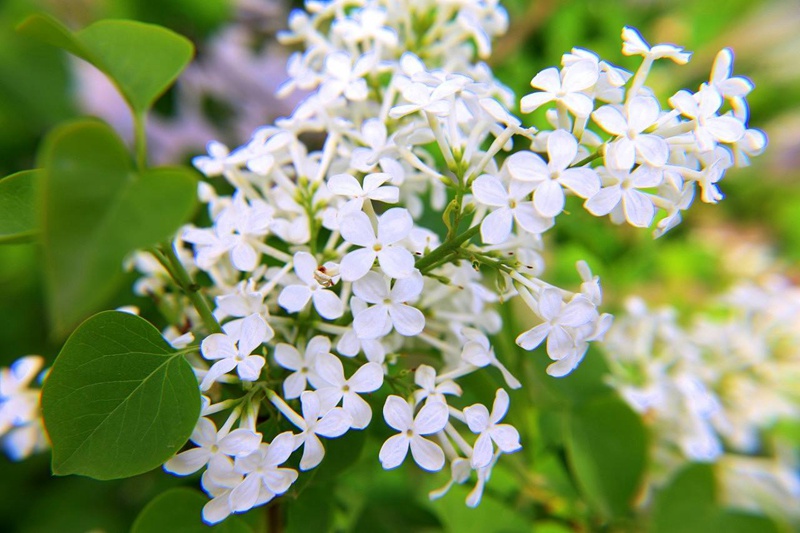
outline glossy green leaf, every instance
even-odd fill
[[[567,419],[565,430],[565,441],[569,466],[588,502],[605,518],[623,517],[631,513],[646,465],[647,443],[646,431],[639,416],[614,394],[598,398],[572,409]]]
[[[200,492],[189,488],[176,488],[164,492],[148,503],[138,516],[131,529],[131,533],[251,533],[252,529],[239,517],[233,515],[217,525],[209,526],[202,521],[202,508],[210,500]]]
[[[42,399],[44,421],[53,446],[52,469],[57,475],[78,474],[100,479],[113,479],[133,476],[156,468],[178,451],[188,439],[200,415],[200,395],[196,378],[189,363],[166,342],[156,328],[138,316],[116,311],[106,311],[89,318],[70,336],[56,360],[44,385]]]
[[[17,27],[20,32],[66,50],[90,63],[110,77],[137,115],[145,113],[155,101],[175,80],[192,59],[193,46],[189,40],[163,27],[128,20],[108,20],[97,22],[78,32],[72,32],[52,17],[39,14],[30,17]]]
[[[101,308],[116,288],[121,275],[123,259],[133,250],[148,247],[168,238],[194,213],[196,181],[192,170],[177,168],[161,168],[138,173],[133,170],[126,148],[110,127],[100,122],[83,120],[60,127],[49,135],[38,160],[42,169],[42,240],[44,249],[46,285],[50,312],[57,334],[67,332],[84,318]]]
[[[37,232],[35,187],[39,172],[35,170],[30,170],[17,173],[0,180],[0,243],[24,242],[31,239]]]

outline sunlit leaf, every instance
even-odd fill
[[[80,474],[99,479],[112,479],[133,476],[158,467],[184,445],[198,420],[200,411],[200,396],[197,380],[188,362],[166,342],[156,328],[138,316],[116,311],[107,311],[89,318],[70,336],[56,360],[44,385],[42,396],[42,405],[45,424],[53,446],[52,469],[57,475]]]
[[[39,173],[36,169],[17,173],[0,180],[0,243],[19,242],[30,240],[37,232],[35,188]]]

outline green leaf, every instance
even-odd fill
[[[55,19],[44,14],[36,14],[28,18],[17,27],[19,32],[64,49],[90,63],[103,72],[113,81],[127,101],[136,115],[144,114],[155,101],[175,80],[192,59],[194,48],[189,40],[163,27],[139,22],[122,20],[109,20],[97,22],[78,32],[72,32]]]
[[[156,328],[138,316],[116,311],[106,311],[89,318],[68,338],[42,388],[42,405],[45,424],[53,446],[52,469],[56,475],[78,474],[100,479],[112,479],[128,477],[152,470],[168,459],[184,445],[197,422],[200,412],[200,395],[196,377],[182,354],[172,349]]]
[[[186,488],[176,488],[164,492],[148,503],[138,516],[131,529],[131,533],[252,533],[252,529],[239,517],[231,516],[224,521],[213,526],[206,525],[202,520],[202,508],[210,500],[197,490]]]
[[[588,502],[607,520],[616,517],[623,517],[631,513],[632,505],[640,485],[646,464],[647,446],[646,431],[640,418],[615,394],[595,399],[583,405],[574,407],[567,418],[565,438],[569,466]]]
[[[49,135],[38,158],[42,171],[42,238],[45,262],[44,266],[50,314],[57,333],[64,334],[90,314],[100,309],[117,288],[124,258],[132,251],[154,245],[170,237],[194,213],[196,181],[191,170],[179,168],[160,168],[138,173],[133,170],[126,148],[110,127],[100,122],[83,120],[60,127]]]
[[[287,525],[285,529],[286,533],[302,533],[316,531],[333,531],[332,525],[335,499],[331,496],[335,493],[335,485],[327,484],[305,488],[300,497],[294,500],[287,500],[286,507]]]
[[[717,489],[713,466],[709,464],[695,463],[687,466],[678,472],[669,484],[657,496],[654,507],[652,532],[657,533],[703,533],[711,531],[723,531],[727,533],[778,533],[778,528],[774,522],[768,518],[741,511],[723,508],[717,500]]]
[[[35,190],[36,182],[39,178],[39,170],[30,170],[17,173],[0,180],[0,243],[24,242],[31,239],[37,231]]]

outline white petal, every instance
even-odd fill
[[[333,408],[318,422],[315,432],[319,435],[330,438],[335,438],[341,436],[349,430],[353,422],[351,415],[340,408]]]
[[[445,457],[443,451],[438,445],[431,441],[421,437],[417,436],[411,438],[410,445],[412,457],[417,464],[422,468],[428,471],[434,472],[442,469],[445,463]]]
[[[593,61],[587,59],[576,62],[565,68],[564,76],[562,85],[565,92],[572,92],[585,90],[595,85],[598,79],[598,65]]]
[[[654,123],[659,118],[660,108],[658,101],[654,98],[649,96],[637,96],[631,100],[628,110],[628,120],[629,128],[638,133],[643,131]]]
[[[259,378],[261,370],[265,364],[265,359],[261,356],[249,356],[237,365],[237,372],[242,381],[255,381]]]
[[[487,174],[479,176],[473,183],[472,188],[473,194],[476,200],[481,203],[489,206],[500,207],[508,205],[508,195],[507,191],[498,178]]]
[[[362,429],[368,426],[371,420],[372,412],[368,403],[357,394],[353,393],[345,393],[343,396],[343,408],[352,418],[352,428],[357,429]]]
[[[408,210],[401,208],[391,208],[378,218],[378,232],[377,239],[381,244],[386,245],[394,243],[407,237],[413,226],[413,220]]]
[[[646,134],[638,136],[635,142],[635,147],[638,152],[646,162],[655,167],[661,167],[665,165],[669,157],[669,146],[664,139],[655,135]]]
[[[344,305],[338,295],[329,290],[318,290],[313,292],[313,300],[314,306],[318,313],[324,318],[330,320],[334,320],[342,316],[344,311]]]
[[[414,429],[416,434],[421,435],[428,435],[436,433],[443,430],[447,423],[449,418],[449,411],[445,403],[438,402],[429,402],[424,405],[415,418],[414,423]]]
[[[218,361],[211,366],[200,385],[200,389],[203,391],[208,390],[219,377],[229,372],[235,368],[237,364],[235,360],[231,358],[226,358]]]
[[[235,357],[238,352],[233,340],[227,334],[215,333],[205,338],[201,344],[201,352],[204,358],[209,360],[229,358]]]
[[[519,441],[520,437],[518,431],[513,426],[506,424],[502,424],[493,428],[490,434],[492,439],[504,453],[511,453],[522,448]]]
[[[742,122],[735,118],[728,116],[710,118],[706,122],[706,128],[714,138],[722,142],[731,143],[738,141],[743,136],[745,131]]]
[[[621,188],[618,186],[605,187],[585,202],[584,206],[591,214],[598,216],[604,216],[611,212],[620,202],[622,194]]]
[[[519,206],[513,211],[514,219],[521,228],[530,233],[538,235],[546,231],[553,226],[554,222],[553,218],[541,216],[536,210],[532,202],[527,202]]]
[[[604,130],[611,134],[618,135],[625,133],[628,126],[627,121],[620,111],[615,107],[611,105],[604,105],[591,114],[592,119]]]
[[[562,187],[557,181],[549,180],[541,183],[534,193],[534,205],[537,211],[544,217],[552,217],[556,216],[562,212],[565,204],[565,199]]]
[[[364,212],[359,211],[350,214],[343,219],[340,225],[340,230],[343,238],[347,241],[356,245],[365,247],[373,245],[376,239],[370,219]]]
[[[547,344],[547,352],[549,357],[554,360],[558,360],[568,356],[575,348],[575,342],[573,338],[564,327],[557,325],[552,327],[548,335]]]
[[[353,293],[360,299],[372,304],[382,303],[390,295],[385,276],[376,272],[370,272],[353,284]]]
[[[411,306],[403,304],[394,304],[389,306],[388,313],[391,319],[395,329],[400,334],[406,336],[415,336],[423,331],[425,324],[425,317],[421,311]]]
[[[363,191],[361,186],[356,178],[348,174],[337,174],[329,178],[327,184],[329,191],[334,194],[351,197],[355,197],[361,195]]]
[[[214,498],[204,505],[202,512],[204,522],[211,524],[215,524],[222,521],[232,513],[232,509],[230,508],[228,494],[224,494],[215,498]]]
[[[241,326],[239,344],[238,342],[239,352],[244,355],[250,354],[266,340],[268,336],[268,326],[265,320],[258,314],[252,314],[244,319]]]
[[[626,170],[630,170],[633,166],[635,162],[635,149],[636,145],[626,137],[622,137],[606,146],[605,161],[607,166],[613,169]]]
[[[388,276],[396,279],[409,277],[414,271],[414,256],[407,250],[399,246],[390,246],[382,249],[377,255],[379,264],[384,273]]]
[[[505,160],[505,164],[509,173],[515,180],[526,181],[541,181],[549,178],[549,170],[547,164],[540,156],[530,151],[521,151],[513,154]],[[492,205],[505,205],[505,197],[502,203]]]
[[[600,180],[596,172],[589,168],[574,168],[563,171],[558,181],[564,186],[582,198],[589,198],[596,194],[600,188]]]
[[[644,194],[634,189],[628,189],[623,194],[622,199],[622,203],[625,216],[631,225],[638,227],[648,227],[652,222],[655,213],[655,209],[649,198]]]
[[[279,295],[278,300],[278,304],[288,312],[291,313],[297,313],[305,307],[312,295],[312,292],[307,285],[289,285],[284,288]]]
[[[507,207],[501,207],[485,217],[481,224],[480,231],[483,242],[489,244],[500,244],[506,241],[510,235],[513,221],[512,210]]]
[[[236,487],[232,490],[229,497],[229,501],[231,509],[236,512],[242,512],[250,509],[255,505],[259,492],[261,484],[260,476],[256,475],[249,475]]]
[[[471,464],[475,469],[486,467],[492,460],[494,450],[491,438],[486,434],[481,434],[477,439],[473,448],[473,453],[471,459]]]
[[[339,358],[331,354],[323,354],[318,357],[315,366],[315,370],[320,378],[332,386],[339,387],[343,386],[345,382],[343,366]]]
[[[390,395],[387,398],[383,408],[383,413],[384,419],[389,426],[398,431],[403,432],[412,427],[413,422],[412,411],[411,407],[406,400],[396,395]]]
[[[548,92],[536,92],[523,96],[520,100],[520,109],[522,113],[531,113],[544,104],[552,101],[556,98],[554,93]]]
[[[189,475],[197,471],[208,463],[211,454],[207,449],[201,448],[193,448],[178,454],[167,461],[164,465],[164,469],[168,472],[182,476]]]
[[[258,255],[252,246],[245,242],[243,242],[236,245],[231,251],[231,260],[234,266],[240,271],[249,272],[255,269],[258,261]]]
[[[561,87],[561,77],[558,69],[554,67],[550,67],[539,72],[530,82],[531,87],[554,93],[560,91]]]
[[[389,319],[387,306],[380,304],[371,307],[361,312],[354,318],[353,327],[359,339],[376,339],[388,333],[386,329],[387,320]]]
[[[377,254],[371,247],[354,250],[345,255],[340,264],[340,272],[342,280],[347,281],[355,281],[359,280],[367,274],[374,264]]]
[[[397,280],[391,290],[390,297],[393,302],[401,303],[413,302],[419,297],[423,289],[423,285],[424,283],[421,275],[416,271],[412,276]]]
[[[304,361],[300,354],[294,346],[285,343],[281,343],[276,346],[274,356],[279,365],[284,368],[290,370],[298,370],[303,367]]]
[[[539,346],[548,334],[550,330],[550,325],[547,323],[543,323],[520,334],[515,341],[517,345],[528,351],[532,350]]]
[[[384,375],[382,366],[376,363],[368,362],[359,368],[348,381],[351,390],[357,393],[365,393],[372,392],[380,388],[383,383],[383,379]]]
[[[301,470],[305,471],[313,468],[319,465],[323,459],[325,454],[325,450],[319,438],[316,435],[312,434],[307,436],[304,442],[303,453],[299,466]]]
[[[297,252],[293,259],[295,272],[300,280],[307,285],[309,285],[315,282],[314,274],[318,266],[317,260],[310,253],[304,252]]]
[[[379,459],[383,468],[388,470],[398,467],[404,460],[408,452],[409,446],[409,439],[403,434],[399,434],[391,437],[383,444],[379,453]]]
[[[575,115],[582,118],[587,117],[591,114],[594,106],[593,100],[587,95],[580,93],[569,93],[561,99],[566,107]]]
[[[304,391],[307,383],[306,376],[300,372],[294,372],[285,379],[283,384],[284,396],[287,399],[292,399],[300,397],[302,392]]]
[[[233,431],[220,440],[219,445],[220,451],[225,454],[231,456],[239,456],[246,455],[253,452],[258,449],[262,441],[261,435],[245,428],[240,428]]]
[[[577,142],[571,133],[561,129],[558,129],[550,134],[547,139],[547,149],[549,160],[548,167],[552,170],[562,170],[567,168],[576,157],[578,147]]]
[[[476,404],[464,408],[463,413],[470,430],[476,434],[485,431],[489,424],[490,416],[488,409],[483,404]]]

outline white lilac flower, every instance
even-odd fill
[[[691,59],[691,53],[683,51],[683,48],[669,44],[659,44],[651,47],[642,37],[640,33],[634,28],[625,26],[622,31],[623,46],[622,51],[624,55],[641,55],[653,59],[667,58],[679,64],[685,64]]]
[[[418,404],[424,400],[427,403],[433,401],[437,401],[447,404],[445,395],[461,396],[462,390],[454,381],[447,379],[437,382],[436,370],[428,365],[420,365],[415,371],[414,382],[420,388],[414,391],[414,404]]]
[[[334,194],[351,198],[341,209],[342,214],[361,210],[365,200],[372,200],[387,203],[397,203],[399,199],[399,187],[384,184],[391,181],[392,177],[386,173],[370,173],[363,177],[363,185],[350,174],[338,174],[330,177],[327,183],[329,191]]]
[[[522,385],[497,358],[487,336],[477,329],[471,328],[463,328],[462,333],[466,341],[461,352],[461,358],[466,362],[476,367],[482,368],[488,366],[493,366],[500,371],[507,385],[513,389],[519,389]]]
[[[306,389],[308,383],[315,387],[321,383],[320,379],[316,372],[316,363],[321,356],[330,353],[331,343],[328,337],[318,335],[308,341],[303,355],[293,346],[282,342],[276,346],[274,355],[277,363],[282,367],[293,372],[284,379],[283,386],[285,399],[292,399],[300,397],[302,392]]]
[[[301,470],[308,470],[320,464],[324,457],[325,450],[318,436],[329,438],[339,437],[348,431],[352,425],[353,420],[350,414],[338,407],[323,412],[317,392],[306,391],[301,394],[302,414],[302,423],[296,424],[302,432],[295,435],[295,450],[303,445],[303,454],[299,465]]]
[[[289,457],[294,449],[294,437],[291,432],[284,432],[274,438],[270,444],[262,443],[255,452],[244,457],[237,457],[235,461],[235,470],[244,476],[244,480],[231,491],[229,496],[230,506],[234,512],[242,512],[250,509],[258,503],[265,503],[264,494],[279,495],[285,493],[298,477],[297,472],[292,469],[280,467]]]
[[[526,231],[532,234],[540,234],[553,226],[553,220],[542,216],[536,210],[530,196],[536,186],[535,183],[512,179],[507,189],[498,178],[492,175],[484,174],[476,179],[472,185],[472,191],[476,200],[480,203],[494,208],[490,214],[483,219],[480,230],[482,239],[486,244],[501,244],[507,240],[511,234],[513,222]]]
[[[636,96],[623,108],[612,105],[605,105],[592,113],[592,119],[604,130],[618,137],[607,146],[605,158],[607,166],[617,169],[631,169],[637,160],[637,155],[641,162],[645,162],[654,167],[663,167],[667,162],[669,155],[669,146],[663,138],[654,134],[642,133],[658,120],[660,113],[660,109],[657,99],[647,96]]]
[[[389,279],[377,272],[370,272],[353,284],[353,291],[355,295],[364,301],[372,305],[355,315],[353,325],[355,332],[360,339],[375,339],[387,335],[393,327],[402,336],[413,336],[419,334],[425,327],[425,318],[422,312],[409,304],[419,297],[423,288],[422,276],[417,273],[409,277],[396,280],[393,286],[389,289]]]
[[[200,418],[190,438],[197,447],[189,449],[179,453],[164,464],[164,469],[169,472],[180,476],[189,475],[198,471],[219,456],[220,454],[233,457],[248,455],[258,449],[261,442],[261,435],[245,428],[239,428],[229,432],[218,431],[213,421],[207,418]]]
[[[661,183],[661,175],[652,168],[645,165],[641,165],[633,171],[606,168],[601,177],[605,183],[601,190],[585,202],[584,206],[591,213],[597,216],[603,216],[611,213],[614,221],[618,223],[627,220],[631,225],[639,227],[649,227],[655,215],[655,207],[648,195],[640,190],[655,187]]]
[[[32,382],[40,372],[44,364],[44,358],[37,356],[27,356],[17,360],[8,368],[0,369],[0,436],[13,427],[26,425],[34,420],[38,415],[39,406],[40,390],[30,388]]]
[[[709,86],[715,90],[724,98],[730,98],[735,99],[744,97],[754,88],[753,84],[747,78],[740,76],[732,77],[733,69],[733,51],[729,48],[723,48],[717,55],[713,64],[709,81]]]
[[[363,352],[368,361],[383,364],[386,356],[386,348],[383,344],[380,338],[370,339],[359,337],[354,328],[349,328],[339,340],[336,347],[338,353],[346,357],[355,357],[359,352]],[[369,305],[363,300],[355,296],[350,299],[350,307],[354,317],[366,309]],[[391,330],[391,320],[387,315],[386,319],[387,323],[385,329],[387,331]]]
[[[301,283],[288,285],[282,290],[278,298],[278,304],[290,313],[296,313],[305,308],[309,301],[313,301],[314,308],[324,319],[333,320],[341,317],[344,311],[344,305],[337,294],[319,283],[317,274],[319,267],[317,261],[314,256],[306,252],[297,252],[294,256],[294,270]]]
[[[515,179],[536,184],[533,199],[533,205],[542,217],[555,217],[563,211],[565,202],[564,187],[582,198],[588,198],[597,193],[600,187],[599,178],[594,170],[586,167],[570,168],[578,153],[578,143],[569,132],[560,129],[551,133],[547,139],[548,163],[532,152],[526,151],[516,153],[507,160],[508,173]]]
[[[741,121],[731,116],[718,116],[717,113],[723,103],[723,99],[719,92],[706,86],[700,92],[693,95],[685,90],[680,91],[669,99],[670,104],[681,112],[681,114],[694,121],[694,135],[700,151],[714,150],[718,142],[731,143],[738,141],[744,134],[745,129]]]
[[[596,84],[598,77],[598,65],[590,60],[583,60],[564,67],[561,71],[554,67],[546,69],[537,74],[530,82],[530,86],[541,91],[532,93],[523,97],[520,102],[520,108],[523,113],[529,113],[546,103],[553,101],[564,106],[577,116],[582,117],[589,116],[593,108],[593,101],[585,92]]]
[[[274,331],[259,314],[253,314],[243,320],[238,332],[234,334],[229,332],[213,334],[205,338],[201,344],[201,352],[204,358],[216,361],[208,371],[202,381],[200,386],[203,391],[208,390],[219,377],[229,372],[235,368],[241,380],[246,381],[253,381],[257,380],[265,363],[264,357],[259,355],[251,355],[253,351],[274,336]]]
[[[374,54],[365,54],[354,60],[347,52],[336,52],[327,56],[325,63],[325,72],[326,76],[319,89],[319,94],[323,102],[330,103],[341,95],[352,101],[364,101],[368,95],[368,88],[364,77],[370,73],[375,66],[377,59]]]
[[[573,329],[595,320],[597,316],[596,307],[587,299],[581,295],[574,296],[569,303],[565,304],[559,289],[545,288],[539,293],[537,305],[534,311],[544,322],[524,332],[517,337],[516,343],[525,350],[533,350],[547,338],[547,354],[554,360],[562,359],[575,350],[576,341]]]
[[[495,396],[491,414],[483,404],[475,404],[464,409],[464,416],[471,431],[480,435],[475,443],[471,460],[472,468],[484,468],[491,463],[494,453],[494,446],[504,453],[512,453],[521,449],[518,431],[512,425],[499,423],[507,413],[509,405],[509,396],[503,389],[498,389]]]
[[[341,222],[340,229],[343,238],[349,243],[362,247],[347,254],[341,259],[340,271],[343,281],[355,281],[361,279],[372,267],[376,259],[385,274],[393,278],[406,278],[414,272],[414,259],[410,252],[397,243],[408,237],[413,225],[413,221],[408,211],[402,208],[391,208],[378,218],[377,227],[377,235],[368,216],[360,211],[348,214]]]
[[[412,457],[417,464],[422,468],[429,471],[436,471],[441,470],[445,462],[445,456],[439,445],[423,437],[442,431],[447,423],[449,416],[447,405],[441,402],[428,402],[420,410],[415,417],[411,406],[406,400],[391,394],[387,399],[383,409],[384,418],[387,424],[399,432],[384,442],[379,453],[379,459],[384,469],[393,469],[402,464],[410,449]]]
[[[317,391],[323,410],[331,409],[341,402],[343,408],[352,418],[352,428],[357,429],[363,429],[369,424],[372,414],[370,406],[359,394],[364,394],[376,391],[383,383],[383,370],[380,364],[369,362],[363,365],[349,378],[345,378],[344,371],[341,360],[332,354],[322,354],[316,361],[316,371],[321,380]]]

